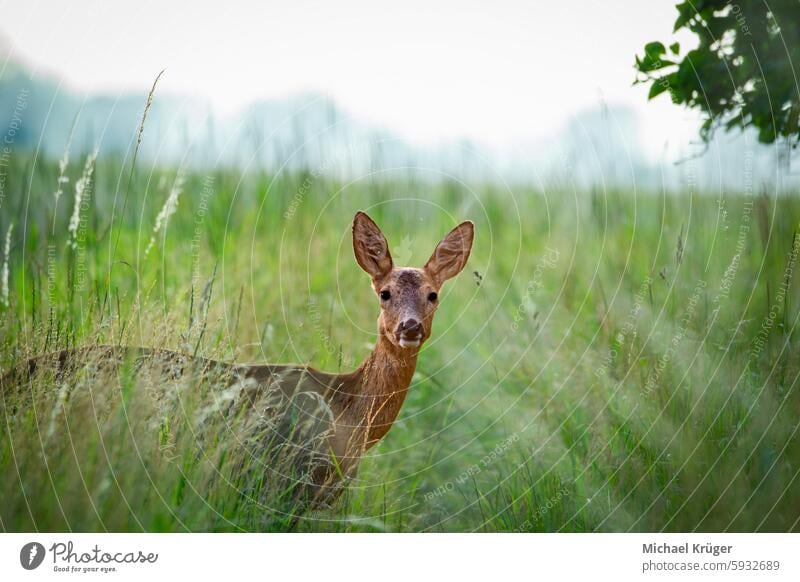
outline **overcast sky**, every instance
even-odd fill
[[[669,40],[675,16],[675,0],[551,1],[492,0],[378,2],[374,0],[255,2],[232,1],[72,0],[0,0],[0,34],[15,59],[24,61],[40,74],[56,74],[72,89],[115,93],[148,89],[157,71],[167,68],[159,91],[208,97],[220,114],[229,115],[252,100],[317,90],[333,97],[349,114],[387,128],[417,142],[429,143],[453,137],[465,137],[489,144],[502,144],[549,134],[581,110],[600,103],[629,105],[640,111],[644,122],[644,142],[651,153],[658,153],[666,140],[687,142],[695,133],[693,117],[671,105],[666,97],[647,104],[643,87],[632,87],[634,57],[648,40]]]

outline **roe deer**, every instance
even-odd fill
[[[420,347],[430,336],[440,290],[445,281],[456,276],[464,267],[470,255],[474,234],[473,222],[460,223],[439,243],[423,268],[398,267],[394,265],[386,239],[374,221],[363,212],[357,212],[352,225],[352,239],[356,261],[370,277],[380,306],[377,341],[373,350],[360,367],[353,372],[341,374],[326,373],[303,365],[230,364],[158,349],[101,347],[68,350],[31,360],[24,366],[0,379],[5,389],[51,365],[61,377],[90,358],[106,367],[118,366],[123,359],[132,355],[138,363],[137,373],[143,373],[143,365],[155,366],[156,373],[172,378],[187,376],[187,372],[220,373],[227,377],[224,385],[237,387],[242,406],[257,409],[259,413],[275,408],[274,394],[281,394],[283,405],[290,402],[295,417],[305,415],[309,421],[299,435],[287,436],[293,429],[280,428],[283,441],[293,441],[301,448],[311,448],[305,444],[316,438],[322,444],[304,457],[307,495],[312,505],[330,501],[341,491],[341,483],[354,474],[363,455],[389,431],[402,406],[414,373]]]

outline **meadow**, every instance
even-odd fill
[[[647,192],[614,188],[579,190],[566,181],[543,187],[507,187],[501,183],[422,179],[399,168],[344,181],[319,170],[188,169],[165,165],[130,167],[132,160],[102,155],[67,163],[18,154],[11,159],[0,221],[2,243],[12,223],[6,260],[8,289],[0,309],[0,365],[4,371],[26,358],[68,347],[110,344],[162,347],[229,361],[303,362],[331,372],[355,367],[371,351],[379,305],[351,250],[350,226],[355,210],[366,210],[387,234],[396,262],[421,267],[442,235],[464,218],[476,222],[475,249],[465,272],[445,286],[431,340],[424,346],[406,403],[393,429],[362,463],[357,479],[334,507],[309,513],[298,520],[253,496],[236,474],[231,458],[240,444],[224,423],[209,419],[200,436],[195,421],[206,388],[186,386],[168,407],[156,406],[141,379],[129,374],[101,386],[84,381],[70,387],[46,377],[17,393],[3,392],[0,446],[0,527],[5,531],[782,531],[800,531],[798,407],[800,285],[796,281],[800,200],[754,192]]]

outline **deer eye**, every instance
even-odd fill
[[[437,301],[438,297],[437,293],[435,292],[431,292],[428,296],[428,300],[432,302],[433,302]]]
[[[391,294],[389,290],[384,290],[380,292],[380,298],[383,300],[389,300],[391,296]]]

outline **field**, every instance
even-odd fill
[[[800,291],[796,273],[800,200],[757,193],[576,191],[567,183],[535,188],[420,180],[399,169],[344,182],[314,169],[279,172],[155,167],[100,155],[75,212],[75,186],[85,172],[84,157],[67,164],[64,194],[58,198],[59,162],[17,155],[12,159],[0,223],[3,242],[10,225],[7,304],[0,308],[0,365],[5,371],[20,360],[67,347],[106,344],[158,346],[231,361],[303,362],[332,372],[356,367],[371,349],[379,307],[366,277],[353,260],[349,229],[355,210],[364,209],[383,227],[397,262],[421,267],[442,235],[464,218],[476,221],[476,242],[467,270],[445,288],[431,341],[425,345],[407,401],[393,429],[362,463],[357,480],[335,506],[294,519],[251,495],[229,461],[239,445],[224,423],[209,420],[201,436],[194,421],[208,387],[183,390],[169,407],[155,407],[143,380],[123,373],[115,383],[65,385],[47,377],[16,394],[3,393],[0,445],[0,526],[5,531],[733,531],[800,531],[800,439],[797,435]]]

